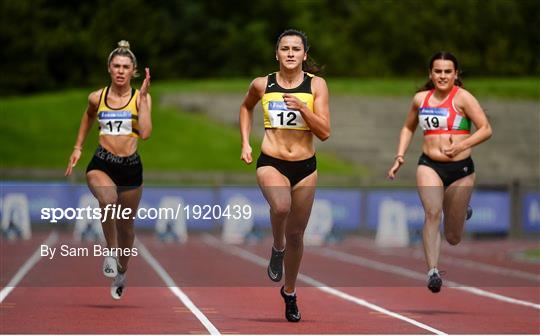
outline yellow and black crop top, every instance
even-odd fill
[[[139,91],[133,88],[131,92],[131,97],[128,103],[123,107],[116,109],[112,108],[107,105],[107,96],[109,91],[109,87],[105,87],[102,91],[98,108],[97,116],[99,125],[99,135],[111,135],[115,136],[120,135],[126,135],[134,137],[139,137],[138,111],[136,103]]]
[[[291,89],[284,89],[277,83],[276,76],[276,72],[268,75],[267,85],[262,100],[262,106],[264,114],[264,128],[273,128],[299,130],[310,130],[303,118],[299,110],[288,110],[283,99],[283,94],[288,93],[297,97],[306,104],[309,109],[313,112],[313,106],[314,98],[311,89],[311,82],[314,75],[308,73],[304,73],[304,80],[298,87]]]

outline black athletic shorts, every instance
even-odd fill
[[[141,186],[143,182],[143,169],[140,157],[138,152],[126,157],[118,156],[108,151],[99,145],[92,159],[87,167],[86,172],[93,170],[100,170],[107,174],[118,187],[123,187],[124,190]]]
[[[475,172],[474,163],[471,157],[459,161],[451,162],[441,162],[435,161],[430,158],[424,153],[420,157],[418,163],[420,165],[424,165],[432,168],[439,176],[443,182],[444,186],[447,187],[455,181],[472,174]]]
[[[291,186],[295,185],[303,179],[311,174],[316,171],[317,167],[315,155],[310,158],[304,160],[296,161],[289,161],[276,158],[267,155],[261,152],[261,153],[257,161],[257,168],[265,166],[271,166],[275,168],[283,175],[289,180]]]

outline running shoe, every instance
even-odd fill
[[[473,213],[473,210],[471,206],[469,205],[468,204],[466,215],[466,220],[468,220],[472,217]]]
[[[111,291],[111,295],[113,299],[117,300],[121,299],[122,296],[124,291],[125,285],[125,281],[126,277],[125,273],[121,273],[119,271],[116,277],[115,277],[113,281],[110,289]]]
[[[270,279],[275,282],[279,282],[281,280],[283,273],[283,266],[284,250],[282,251],[277,251],[273,246],[270,261],[267,269],[267,273]]]
[[[284,290],[284,286],[282,286],[280,290],[281,296],[283,297],[285,304],[286,307],[285,314],[286,319],[290,322],[299,322],[301,318],[301,315],[298,309],[296,301],[297,301],[297,297],[295,293],[295,295],[289,295],[285,294]]]
[[[117,262],[116,258],[115,258],[111,256],[108,256],[104,258],[104,260],[102,270],[105,277],[111,278],[115,278],[117,276],[118,272]]]
[[[443,282],[440,276],[438,271],[434,271],[428,278],[427,286],[430,291],[434,293],[436,293],[440,292],[442,285]]]

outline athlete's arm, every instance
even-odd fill
[[[72,153],[69,160],[67,168],[65,172],[65,176],[69,176],[76,164],[80,158],[82,151],[84,142],[97,116],[97,111],[100,97],[102,90],[98,90],[91,93],[88,98],[88,105],[85,112],[82,117],[78,133],[76,142]]]
[[[151,113],[152,102],[151,97],[149,93],[150,79],[150,73],[149,68],[145,68],[145,78],[142,84],[139,92],[138,107],[140,134],[141,139],[145,140],[149,138],[152,132],[152,128]]]
[[[396,155],[392,166],[389,170],[387,174],[388,178],[394,179],[397,172],[401,166],[405,163],[404,156],[410,144],[410,143],[418,124],[418,109],[420,105],[422,93],[417,93],[414,97],[412,102],[404,124],[402,128],[400,133],[398,146]]]
[[[325,80],[320,77],[313,77],[312,82],[312,91],[314,95],[313,113],[308,107],[308,106],[295,96],[290,94],[284,94],[283,98],[286,104],[287,108],[298,110],[309,127],[312,133],[316,135],[322,142],[329,138],[331,132],[330,127],[329,95]]]
[[[475,146],[485,141],[491,137],[492,133],[492,129],[486,115],[475,97],[467,91],[463,89],[461,89],[454,99],[454,101],[456,108],[463,112],[473,123],[477,130],[469,137],[458,143],[451,143],[451,145],[443,150],[444,154],[450,157],[452,157],[465,150]]]
[[[247,93],[240,107],[239,117],[239,121],[241,137],[241,160],[248,164],[252,163],[252,149],[250,145],[250,136],[253,119],[253,110],[254,108],[261,98],[267,81],[266,77],[259,77],[254,79],[250,85]]]

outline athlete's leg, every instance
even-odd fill
[[[425,218],[423,230],[423,239],[424,251],[428,270],[437,267],[439,256],[441,239],[439,229],[441,220],[444,190],[443,182],[435,171],[430,167],[423,165],[419,165],[416,173],[418,191],[425,213]]]
[[[460,242],[462,238],[467,211],[467,208],[471,197],[475,179],[475,175],[474,173],[452,183],[451,185],[447,187],[444,196],[443,208],[444,216],[444,232],[446,240],[452,245],[456,245]]]
[[[315,171],[296,184],[292,190],[292,199],[291,210],[287,218],[285,234],[286,238],[286,246],[284,259],[285,273],[285,284],[284,288],[285,292],[290,293],[294,292],[297,277],[303,253],[303,235],[308,223],[314,199],[317,181],[317,172]]]
[[[136,215],[142,193],[142,187],[139,187],[119,192],[118,203],[124,208],[131,208],[131,215],[126,219],[118,219],[116,223],[118,247],[123,249],[131,249],[133,246],[135,236],[134,231],[134,218]],[[123,255],[118,258],[120,266],[119,271],[124,272],[128,269],[129,256]]]
[[[116,204],[118,200],[117,188],[115,184],[109,176],[105,172],[98,170],[92,170],[87,173],[87,182],[90,190],[97,200],[102,211],[102,217],[105,213],[105,209],[109,204],[109,207]],[[108,248],[115,248],[118,246],[117,242],[115,222],[111,217],[110,210],[109,210],[105,221],[102,221],[102,227],[106,242]]]
[[[278,170],[271,166],[264,166],[257,169],[257,180],[262,192],[270,207],[270,218],[274,242],[273,245],[277,250],[282,250],[285,246],[284,237],[285,239],[285,223],[291,208],[291,196],[289,180],[278,171]]]

